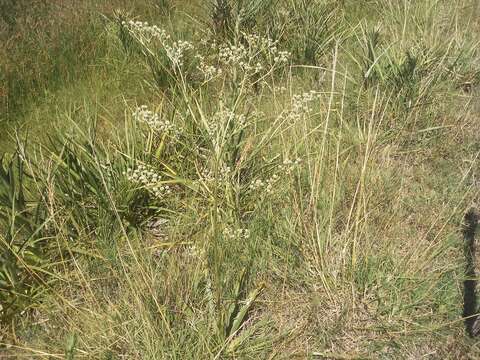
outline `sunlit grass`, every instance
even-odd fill
[[[60,358],[209,359],[290,358],[453,358],[478,356],[480,350],[465,336],[462,317],[463,245],[459,231],[464,211],[478,198],[478,155],[475,100],[479,70],[475,13],[480,11],[473,1],[444,2],[432,1],[393,2],[319,1],[213,1],[207,4],[176,1],[144,1],[133,10],[119,1],[115,10],[107,6],[90,29],[95,49],[84,72],[76,62],[67,65],[83,74],[68,80],[60,76],[55,87],[46,79],[38,85],[49,90],[37,99],[18,102],[17,129],[7,126],[12,141],[2,142],[5,151],[0,169],[0,280],[1,318],[0,349],[9,355]],[[41,44],[37,51],[55,52]]]

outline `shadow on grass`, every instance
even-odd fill
[[[465,325],[467,333],[472,337],[477,336],[480,331],[480,321],[477,312],[476,282],[475,264],[476,266],[475,251],[475,233],[479,219],[479,215],[475,210],[471,209],[466,213],[463,228],[463,233],[465,242],[464,247],[464,252],[466,260],[464,290],[463,316],[465,319]]]

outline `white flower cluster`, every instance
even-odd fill
[[[158,41],[165,51],[167,56],[174,66],[179,67],[183,66],[183,62],[186,52],[194,48],[193,44],[187,41],[180,40],[172,42],[169,34],[164,30],[155,25],[150,25],[146,22],[129,20],[128,22],[124,21],[122,23],[128,30],[142,42],[150,43],[154,40]]]
[[[145,123],[153,130],[157,132],[169,133],[172,135],[178,135],[178,130],[175,126],[171,121],[160,118],[159,114],[148,109],[148,106],[142,105],[135,110],[132,115],[137,121]]]
[[[301,159],[300,158],[294,159],[296,160],[291,160],[287,158],[283,162],[280,166],[280,171],[283,173],[288,175],[292,173],[301,163]]]
[[[199,60],[199,64],[197,68],[204,76],[204,80],[207,82],[218,76],[222,75],[222,69],[206,63],[205,59],[202,55],[198,54],[195,57]]]
[[[171,194],[172,190],[170,186],[166,185],[161,182],[161,176],[157,173],[150,167],[143,165],[139,165],[137,169],[128,168],[124,175],[126,175],[129,181],[140,185],[148,190],[152,194],[158,198]]]
[[[220,131],[230,128],[234,131],[244,128],[246,124],[246,116],[243,114],[237,114],[228,108],[223,106],[222,110],[217,111],[208,121],[208,134],[212,137]]]
[[[223,165],[220,171],[220,179],[223,181],[225,181],[231,178],[232,174],[232,170],[230,166]]]
[[[191,245],[186,247],[186,253],[187,255],[198,259],[198,258],[202,259],[205,255],[205,251],[204,249],[199,247],[194,244]]]
[[[258,179],[254,181],[249,185],[249,189],[252,190],[257,190],[264,189],[267,194],[272,194],[273,192],[274,186],[276,182],[280,179],[279,175],[275,174],[274,174],[269,178],[265,180],[259,179]]]
[[[277,174],[280,173],[283,175],[290,175],[294,170],[296,168],[302,163],[300,157],[295,160],[291,160],[287,158],[283,162],[278,168],[277,173],[275,173],[269,178],[265,180],[261,179],[257,179],[252,182],[249,186],[249,190],[255,191],[256,190],[264,190],[268,194],[272,194],[274,190],[274,187],[278,180],[280,180],[280,176]]]
[[[164,48],[168,57],[172,63],[178,67],[183,66],[183,60],[187,51],[194,49],[194,45],[187,41],[179,40],[172,43],[172,45],[164,44]]]
[[[276,43],[271,39],[267,37],[262,37],[258,35],[254,34],[244,34],[244,36],[251,49],[255,49],[258,51],[262,51],[274,58],[273,59],[274,63],[287,63],[291,57],[291,53],[287,51],[281,51],[277,49]]]
[[[201,171],[200,176],[201,181],[208,183],[214,182],[216,179],[214,172],[211,169],[207,168],[206,168]]]
[[[312,110],[310,106],[310,103],[314,101],[319,98],[320,98],[320,94],[314,90],[312,90],[299,95],[294,95],[292,98],[292,110],[298,112],[308,112]]]
[[[230,239],[243,240],[241,239],[245,240],[249,238],[250,236],[250,231],[247,229],[243,229],[241,228],[237,229],[233,229],[229,227],[226,227],[223,232],[224,236]]]
[[[291,108],[287,111],[281,114],[280,116],[292,121],[296,121],[301,119],[303,115],[304,115],[312,111],[311,104],[315,100],[320,98],[321,95],[317,92],[313,90],[299,95],[295,95],[292,97]]]
[[[206,119],[208,138],[214,148],[217,148],[231,136],[237,133],[246,127],[247,121],[245,114],[237,114],[228,108],[221,105],[222,111],[221,109]]]
[[[272,39],[271,39],[267,37],[263,37],[256,34],[251,34],[243,33],[243,35],[250,47],[260,49],[270,49],[272,53],[273,52],[277,51],[276,44]]]
[[[244,61],[248,59],[247,58],[248,53],[245,47],[241,44],[237,46],[235,45],[222,45],[219,50],[219,60],[223,63],[229,65],[235,64],[244,65]]]
[[[132,32],[148,42],[150,42],[154,39],[163,42],[171,38],[166,32],[166,31],[160,28],[156,25],[149,25],[148,22],[136,21],[131,20],[127,22],[122,20],[122,25],[128,28]]]
[[[200,177],[201,181],[206,182],[217,182],[222,183],[226,182],[230,180],[233,172],[230,166],[223,165],[220,170],[218,176],[215,176],[215,172],[208,168],[207,168],[202,171],[200,175]]]
[[[279,63],[287,63],[289,60],[291,56],[291,53],[287,51],[278,51],[277,55],[274,58],[274,62]]]
[[[238,67],[244,72],[250,74],[255,74],[260,73],[265,70],[265,66],[268,65],[267,72],[273,66],[286,63],[289,61],[290,53],[286,51],[279,51],[274,41],[267,37],[263,37],[253,34],[243,34],[247,44],[226,44],[222,45],[218,48],[219,52],[219,60],[222,64],[233,67]],[[262,64],[262,60],[267,63]]]

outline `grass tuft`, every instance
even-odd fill
[[[476,311],[473,299],[463,299],[462,283],[473,287],[472,254],[466,254],[460,230],[464,212],[478,201],[478,73],[478,7],[473,0],[463,0],[454,4],[433,0],[401,2],[385,0],[363,2],[319,0],[165,1],[48,2],[0,2],[0,58],[1,131],[0,177],[0,351],[10,357],[133,359],[368,358],[477,358],[480,352],[464,328]]]

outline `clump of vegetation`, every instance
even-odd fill
[[[8,71],[6,76],[21,80],[4,84],[19,111],[14,117],[23,127],[0,124],[14,136],[14,143],[3,144],[0,171],[0,350],[9,356],[68,358],[190,358],[194,359],[419,357],[478,356],[479,351],[465,335],[462,318],[463,244],[458,229],[464,211],[477,199],[478,141],[473,100],[479,70],[477,46],[470,33],[480,29],[469,0],[458,6],[436,1],[412,1],[402,7],[390,0],[372,2],[307,0],[182,2],[144,0],[133,5],[114,0],[100,10],[87,1],[74,32],[62,32],[62,37],[85,38],[92,50],[66,61],[84,47],[83,42],[54,46],[48,41],[30,45],[27,35],[11,47],[13,56],[0,62],[5,67],[29,46],[67,68],[69,76],[48,75],[47,65],[40,61],[41,77],[31,77],[29,71]],[[44,88],[44,94],[16,101],[15,85],[30,93]],[[18,29],[17,19],[8,23],[7,38]],[[193,18],[209,19],[198,24]]]

